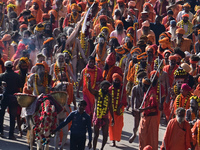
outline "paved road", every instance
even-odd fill
[[[122,133],[122,137],[121,141],[116,143],[117,145],[117,147],[111,147],[110,145],[111,143],[108,138],[108,141],[106,147],[105,145],[105,150],[138,150],[138,136],[132,144],[128,143],[128,139],[131,135],[133,126],[133,120],[131,115],[130,112],[125,112],[124,115],[124,127]],[[28,150],[25,133],[24,134],[22,138],[21,138],[17,137],[17,130],[16,128],[15,133],[15,134],[17,138],[17,141],[14,141],[7,139],[0,138],[0,150]],[[6,112],[4,124],[5,130],[5,136],[8,137],[8,133],[9,117],[7,113]],[[166,127],[160,126],[159,131],[159,145],[160,145],[163,138],[163,134],[164,134]],[[97,146],[97,149],[100,149],[102,140],[102,135],[100,135],[99,138]],[[69,150],[69,140],[68,140],[64,148],[65,150]],[[53,150],[53,139],[51,139],[50,146],[50,150]],[[69,139],[69,134],[68,137]],[[87,150],[87,148],[85,149]]]
[[[120,142],[116,142],[117,147],[111,147],[111,140],[110,142],[108,137],[108,141],[104,149],[107,150],[138,150],[138,135],[136,138],[134,142],[130,144],[128,141],[129,137],[132,135],[133,125],[133,117],[130,113],[130,111],[125,111],[124,116],[124,125]],[[4,139],[0,137],[0,150],[28,150],[28,147],[26,141],[26,134],[25,132],[22,138],[21,138],[17,136],[18,134],[18,129],[15,129],[15,135],[17,139],[17,141],[13,141],[8,139]],[[9,115],[10,114],[6,113],[4,119],[4,126],[5,128],[4,133],[6,137],[8,137],[9,125]],[[160,126],[159,129],[159,145],[161,145],[163,137],[166,127]],[[99,139],[97,145],[97,150],[101,148],[102,136],[102,135],[100,131]],[[68,139],[64,147],[64,150],[69,150],[69,140],[70,136],[68,134]],[[51,138],[50,145],[50,150],[53,150],[54,148],[53,138]],[[77,102],[81,100],[81,98],[76,98]],[[80,91],[80,95],[82,98],[82,94]],[[89,141],[86,141],[86,145],[88,142]],[[88,148],[85,149],[88,150]]]

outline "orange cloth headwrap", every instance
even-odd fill
[[[55,18],[56,21],[58,16],[57,14],[58,14],[56,10],[53,9],[49,11],[48,14],[51,15],[51,12]]]
[[[189,14],[183,14],[182,17],[188,17],[189,19]]]
[[[11,40],[11,35],[9,34],[5,34],[1,40],[4,42],[4,41],[8,41]]]
[[[139,47],[135,47],[137,48],[132,49],[130,53],[133,54],[135,52],[137,52],[139,55],[142,51]]]
[[[115,79],[119,79],[121,83],[122,81],[122,76],[117,73],[114,73],[112,76],[113,82]]]
[[[121,25],[124,26],[123,22],[120,20],[116,20],[115,22],[115,26],[116,28],[119,24],[123,24]]]
[[[183,28],[179,28],[176,30],[176,34],[179,34],[177,33],[181,34],[185,34],[185,30]]]
[[[137,60],[140,60],[148,57],[147,53],[145,52],[143,52],[143,53],[137,56]]]
[[[39,6],[40,9],[41,4],[40,0],[33,0],[32,3],[33,5],[33,3],[37,3]]]

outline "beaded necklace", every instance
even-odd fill
[[[48,81],[48,74],[45,74],[43,83],[42,84],[45,88],[46,93],[48,93],[48,87],[47,89]],[[37,79],[38,81],[38,76],[39,75],[35,74],[35,90],[37,95],[39,95],[40,94],[38,90]]]
[[[174,85],[174,91],[175,95],[178,95],[178,89],[176,85]]]
[[[119,101],[119,99],[120,89],[117,89],[117,92],[116,103],[114,102],[115,98],[114,96],[115,94],[114,87],[112,87],[112,102],[113,112],[116,112],[118,107]]]
[[[184,107],[185,109],[188,99],[189,101],[189,99],[191,95],[190,91],[187,95],[186,99],[185,100],[183,108]],[[177,108],[180,107],[180,102],[181,104],[180,100],[181,98],[181,94],[179,94],[177,99],[177,103],[176,101]],[[181,101],[182,101],[182,100],[181,99]]]
[[[137,74],[140,64],[140,62],[138,62],[136,68],[135,69],[134,82],[135,85],[138,85],[139,82],[137,78]],[[146,64],[145,70],[146,72],[147,66]]]
[[[75,18],[73,12],[70,17],[70,23],[76,23],[76,21],[79,15],[77,13],[77,16]]]
[[[94,89],[96,85],[97,73],[97,66],[95,64],[95,70],[94,68],[95,72],[94,82],[92,88],[93,89]],[[85,81],[87,85],[87,89],[88,88],[88,84],[87,77],[85,77]],[[86,67],[85,72],[86,76],[87,74],[88,69]]]
[[[99,93],[99,95],[97,101],[97,118],[101,119],[107,112],[108,108],[108,95],[103,96],[102,90],[100,88]],[[101,100],[102,98],[103,100],[104,101]]]
[[[158,103],[160,103],[159,98],[159,93],[161,92],[160,89],[160,82],[158,81],[157,89],[156,98]]]

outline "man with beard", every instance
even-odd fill
[[[68,82],[73,82],[70,79],[70,75],[75,83],[76,81],[76,80],[72,72],[70,67],[65,62],[65,55],[62,53],[58,53],[56,59],[56,63],[52,64],[50,68],[50,74],[52,77],[52,79],[54,82],[58,80],[58,75],[60,71],[64,71],[66,73]]]
[[[133,86],[132,90],[131,91],[131,100],[132,114],[134,118],[134,121],[133,134],[129,139],[129,143],[132,143],[136,137],[138,129],[141,116],[139,112],[139,108],[142,102],[144,94],[142,86],[142,82],[143,78],[147,76],[146,72],[144,71],[146,70],[141,69],[139,70],[138,70],[137,74],[137,78],[139,82],[138,85]]]
[[[143,90],[145,99],[143,104],[140,109],[139,107],[139,112],[142,112],[142,116],[140,121],[139,132],[139,150],[143,150],[144,147],[148,145],[151,145],[154,150],[157,150],[158,148],[158,125],[159,127],[158,118],[158,103],[156,97],[156,90],[152,86],[147,94],[147,91],[151,83],[151,81],[147,78],[143,78],[142,82],[143,84]]]
[[[81,86],[83,86],[83,97],[84,99],[87,103],[86,109],[86,113],[88,113],[91,117],[93,114],[93,110],[95,101],[95,97],[90,92],[88,88],[88,83],[87,74],[91,75],[90,76],[91,83],[92,89],[99,90],[99,85],[102,80],[102,72],[95,64],[95,57],[89,56],[89,60],[88,63],[84,69],[82,70],[80,80],[78,85],[79,85],[77,89],[77,97],[80,97],[79,92]]]
[[[105,15],[100,15],[99,17],[99,21],[100,23],[95,25],[94,27],[93,34],[93,38],[97,38],[95,37],[98,36],[101,31],[102,28],[104,27],[108,27],[109,31],[110,34],[113,30],[114,30],[112,26],[112,25],[107,22],[108,21],[108,17]]]
[[[68,15],[65,19],[64,22],[64,26],[69,26],[74,28],[77,22],[80,21],[81,17],[81,13],[80,15],[79,12],[81,9],[78,5],[74,3],[74,4],[71,5],[71,11],[73,11],[69,14]]]
[[[171,32],[171,41],[173,41],[178,38],[177,37],[176,31],[178,27],[176,25],[176,21],[175,20],[171,20],[170,22],[170,26],[166,29],[170,34]]]
[[[187,14],[190,22],[192,22],[193,17],[193,13],[190,12],[191,6],[189,3],[185,3],[183,6],[184,10],[180,11],[178,14],[176,18],[177,22],[181,21],[183,19],[183,15],[186,14]]]
[[[147,59],[148,64],[151,66],[151,70],[153,70],[154,66],[154,63],[156,50],[154,45],[150,45],[148,46],[147,46],[145,50],[148,56]]]
[[[189,124],[185,119],[185,109],[181,107],[179,107],[176,111],[176,118],[170,120],[167,126],[167,128],[164,137],[161,147],[161,150],[176,150],[180,149],[183,150],[187,150],[191,148],[191,143],[189,142],[193,141],[191,139],[192,134],[191,133],[191,129]]]
[[[191,51],[193,48],[192,41],[190,39],[186,38],[183,37],[184,33],[185,35],[185,30],[182,28],[178,28],[176,31],[177,37],[175,45],[175,47],[180,47],[183,52],[187,51],[191,53]]]
[[[125,1],[126,0],[117,0],[117,4],[114,9],[113,11],[114,13],[116,9],[118,9],[122,12],[120,13],[123,14],[126,8]],[[113,3],[114,3],[114,2],[113,1]],[[114,16],[114,15],[113,14],[113,16]]]
[[[177,57],[173,55],[169,56],[169,65],[165,65],[163,68],[163,72],[164,71],[168,74],[169,80],[169,85],[171,88],[174,81],[174,74],[175,70],[179,67],[178,66],[176,63]]]
[[[32,3],[32,7],[28,10],[30,10],[32,15],[36,18],[36,22],[39,23],[41,21],[43,12],[41,9],[41,1],[39,0],[33,0]]]
[[[165,32],[165,30],[166,30],[164,25],[162,24],[161,23],[162,17],[157,15],[155,19],[155,23],[150,23],[150,29],[154,32],[156,40],[156,44],[158,45],[158,43],[159,37],[161,33]]]
[[[35,42],[36,48],[40,51],[43,45],[44,40],[43,36],[44,32],[44,26],[41,22],[39,25],[38,23],[34,30],[35,38]]]
[[[110,37],[114,36],[117,37],[118,41],[121,46],[122,43],[122,39],[125,38],[126,34],[125,34],[123,22],[120,20],[116,20],[115,23],[115,30],[111,32]]]
[[[92,54],[90,55],[93,56],[94,58],[96,54],[96,59],[95,57],[97,66],[97,67],[101,69],[102,71],[105,65],[105,60],[107,56],[107,52],[108,46],[105,40],[105,37],[103,33],[99,33],[101,34],[98,36],[98,44],[96,45],[94,50]]]
[[[193,126],[197,120],[198,117],[199,119],[199,114],[198,107],[200,106],[198,106],[200,102],[200,100],[198,96],[194,95],[195,96],[191,96],[190,99],[190,108],[186,110],[186,120],[191,124],[189,125]]]
[[[118,123],[112,126],[111,127],[112,122],[111,121],[112,119],[110,115],[109,114],[109,119],[111,124],[109,126],[109,133],[110,141],[113,141],[113,145],[111,146],[116,146],[115,140],[119,142],[121,139],[121,135],[124,122],[123,121],[123,116],[124,108],[125,108],[127,104],[126,99],[126,92],[125,87],[123,90],[122,87],[122,76],[117,73],[112,74],[113,82],[112,86],[109,87],[109,93],[111,94],[112,98],[112,103],[114,118],[115,122],[117,122]],[[123,97],[122,95],[123,93]]]
[[[155,35],[153,31],[151,30],[150,29],[150,24],[148,20],[147,20],[143,22],[142,25],[141,29],[138,29],[137,32],[137,42],[139,40],[142,35],[146,35],[147,36],[149,34],[153,36],[154,36],[154,43],[153,43],[154,45],[156,40],[155,39]]]
[[[9,108],[10,122],[9,139],[16,140],[15,135],[14,137],[15,119],[17,112],[17,103],[18,105],[16,98],[13,94],[19,92],[19,88],[23,87],[22,86],[21,83],[20,79],[21,80],[20,76],[12,70],[12,68],[13,66],[11,61],[6,61],[4,64],[6,71],[0,75],[0,79],[1,83],[2,81],[6,82],[6,85],[5,89],[4,96],[3,100],[1,102],[0,119],[0,137],[4,137],[3,128],[3,123],[4,119],[5,111],[7,107]]]
[[[182,17],[183,19],[177,23],[177,26],[184,29],[185,32],[183,36],[185,38],[190,35],[193,31],[192,27],[194,26],[192,24],[189,20],[189,15],[188,14],[184,14]]]
[[[94,130],[93,149],[94,150],[96,150],[96,147],[99,134],[99,129],[102,128],[103,138],[101,150],[103,150],[104,147],[107,141],[108,135],[109,122],[108,115],[108,111],[109,111],[112,118],[111,121],[111,126],[115,125],[114,124],[114,119],[112,103],[112,98],[109,92],[110,83],[109,82],[105,80],[101,82],[99,91],[92,89],[90,81],[90,75],[87,75],[88,81],[88,89],[92,95],[93,94],[95,97],[95,105],[93,118]]]

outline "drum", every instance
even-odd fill
[[[57,101],[58,101],[61,106],[63,106],[67,103],[68,97],[68,96],[67,92],[59,91],[55,91],[57,92],[52,92],[50,95]]]
[[[34,102],[37,97],[29,94],[19,93],[15,93],[14,95],[16,96],[18,104],[22,107],[28,107]]]

